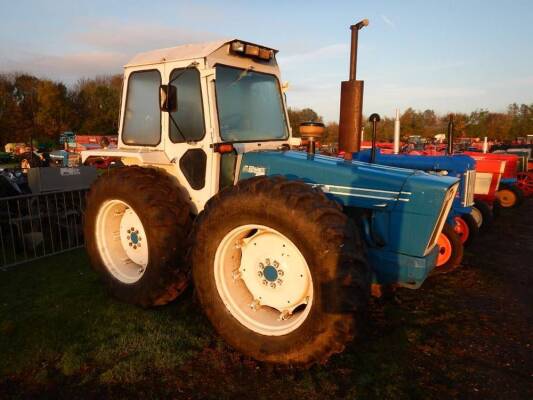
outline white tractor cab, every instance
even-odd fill
[[[343,82],[341,97],[341,150],[345,150],[345,159],[314,154],[315,139],[324,131],[323,123],[307,122],[299,130],[309,143],[308,153],[290,150],[291,135],[275,50],[240,40],[232,40],[182,46],[139,54],[125,67],[118,149],[83,151],[83,161],[92,156],[120,158],[125,166],[109,170],[97,179],[89,191],[85,216],[85,240],[91,263],[113,295],[124,301],[143,306],[161,305],[173,300],[187,287],[191,273],[201,306],[217,331],[229,344],[241,352],[262,361],[303,366],[326,361],[331,354],[340,352],[355,334],[367,303],[371,284],[419,287],[435,266],[438,250],[437,241],[457,191],[458,179],[351,160],[355,140],[360,136],[363,81],[355,81],[355,67],[350,70],[350,81]],[[355,62],[357,31],[367,24],[366,20],[352,26],[352,68]]]
[[[280,73],[275,57],[276,50],[238,40],[220,40],[213,42],[180,46],[138,54],[125,66],[119,134],[118,149],[84,151],[81,160],[96,156],[108,156],[119,157],[125,165],[150,165],[164,169],[176,178],[186,193],[195,214],[201,211],[208,200],[223,186],[234,183],[236,176],[228,176],[229,166],[227,162],[221,165],[221,153],[238,153],[264,149],[275,149],[289,145],[290,129],[280,78]]]

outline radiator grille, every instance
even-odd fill
[[[474,198],[476,178],[476,170],[468,170],[465,174],[465,180],[463,193],[462,204],[465,207],[469,207],[474,205]]]
[[[459,185],[460,184],[456,183],[448,189],[448,191],[444,199],[442,207],[440,211],[439,216],[435,225],[433,232],[426,248],[426,254],[431,251],[437,242],[439,236],[442,230],[456,194]]]

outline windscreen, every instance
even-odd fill
[[[277,78],[273,75],[225,66],[216,66],[216,94],[221,138],[225,141],[236,142],[274,140],[283,140],[288,138],[288,132],[280,89]]]

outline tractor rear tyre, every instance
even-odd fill
[[[187,248],[187,237],[191,229],[191,219],[188,205],[183,199],[173,178],[163,170],[131,166],[110,170],[102,176],[92,185],[88,195],[84,229],[88,254],[93,268],[100,276],[113,296],[122,301],[146,307],[165,304],[176,298],[187,286],[190,274],[187,265],[184,261]]]
[[[472,215],[478,224],[480,231],[486,231],[492,225],[493,221],[493,212],[490,207],[486,202],[482,201],[476,201],[473,207],[473,211]],[[474,216],[474,212],[479,219],[480,217],[479,222]]]
[[[217,331],[233,348],[260,361],[303,367],[324,362],[333,354],[343,351],[346,343],[353,339],[366,308],[370,292],[370,275],[365,256],[364,246],[354,225],[337,204],[330,200],[320,191],[302,182],[290,181],[281,177],[259,177],[246,180],[223,190],[209,201],[195,223],[194,245],[191,256],[195,289],[200,302],[208,318]]]
[[[524,195],[522,191],[517,186],[513,185],[503,185],[496,193],[496,195],[502,208],[517,208],[522,204],[524,199]]]
[[[455,231],[453,227],[448,224],[445,224],[441,233],[438,239],[439,253],[437,259],[436,267],[433,269],[432,274],[448,273],[458,268],[462,261],[464,248],[459,236]]]

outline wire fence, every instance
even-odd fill
[[[0,269],[6,269],[12,266],[67,251],[83,246],[84,242],[82,224],[85,201],[86,190],[76,190],[39,194],[32,194],[0,198]]]

